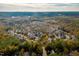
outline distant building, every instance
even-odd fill
[[[51,44],[52,39],[52,37],[51,39],[49,36],[48,40]]]

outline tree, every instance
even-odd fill
[[[79,56],[79,52],[75,50],[76,51],[73,51],[69,54],[72,56]]]

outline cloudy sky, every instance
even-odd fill
[[[79,11],[79,4],[77,3],[21,3],[22,0],[21,1],[19,0],[21,2],[17,2],[14,0],[13,1],[15,2],[11,2],[12,0],[5,0],[7,1],[1,0],[3,1],[0,0],[0,12],[5,12],[3,11],[7,12],[11,11],[9,12],[14,11],[19,11],[32,12],[45,12],[58,11]],[[25,1],[26,0],[24,0],[24,1]]]

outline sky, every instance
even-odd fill
[[[0,3],[52,3],[50,2],[55,3],[78,3],[79,1],[79,0],[0,0]]]
[[[60,11],[79,11],[79,3],[26,3],[26,0],[0,0],[0,12],[8,12],[15,11],[19,11],[23,12],[21,11],[26,12],[47,12]],[[29,0],[29,1],[30,1],[31,0]]]

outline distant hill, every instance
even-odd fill
[[[4,17],[17,16],[79,16],[79,12],[0,12],[0,17]]]

